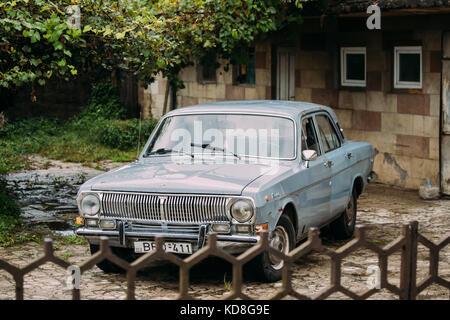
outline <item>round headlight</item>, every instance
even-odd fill
[[[245,222],[249,220],[253,217],[254,211],[253,207],[250,201],[246,200],[239,200],[235,202],[234,202],[231,207],[231,214],[234,219],[241,223]]]
[[[88,194],[82,198],[80,205],[80,209],[82,213],[87,215],[92,216],[96,215],[100,210],[100,201],[98,197],[96,195],[92,194]]]

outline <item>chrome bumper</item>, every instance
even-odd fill
[[[156,232],[129,230],[124,229],[120,230],[105,230],[94,228],[80,227],[75,232],[77,235],[86,237],[90,243],[98,243],[98,241],[101,236],[105,236],[110,238],[110,243],[112,246],[129,247],[133,247],[133,242],[138,239],[153,240],[157,237],[161,237],[167,240],[174,240],[187,241],[195,243],[194,250],[197,250],[203,247],[208,237],[208,234],[205,229],[197,234],[189,233],[178,233]],[[238,244],[249,245],[256,244],[259,240],[259,236],[241,235],[231,235],[217,234],[217,240],[228,246],[233,243]],[[235,247],[232,244],[231,247]]]
[[[378,178],[378,175],[373,171],[371,171],[368,176],[367,179],[368,182],[372,182],[370,181],[374,180]]]

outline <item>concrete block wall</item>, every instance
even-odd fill
[[[255,45],[255,84],[234,85],[232,77],[232,68],[230,64],[228,71],[225,71],[226,61],[218,61],[221,65],[216,71],[216,83],[198,83],[197,66],[191,66],[182,70],[179,75],[179,79],[183,81],[185,88],[177,91],[177,107],[181,107],[217,101],[232,100],[249,100],[270,99],[271,95],[271,49],[269,40]],[[139,102],[143,111],[143,118],[151,117],[160,118],[163,112],[164,97],[167,84],[167,80],[158,75],[154,82],[146,89],[139,87]]]
[[[333,107],[348,139],[370,141],[378,151],[373,168],[378,174],[381,182],[413,189],[417,189],[429,177],[433,185],[439,185],[439,127],[441,72],[441,31],[426,31],[415,33],[414,38],[422,42],[423,86],[422,90],[396,91],[391,88],[392,79],[391,75],[392,61],[390,49],[384,49],[380,35],[367,36],[367,84],[365,89],[340,88],[333,89],[333,70],[330,65],[332,58],[330,52],[306,52],[299,50],[297,54],[296,73],[296,100],[313,102]]]
[[[163,110],[165,95],[166,88],[168,84],[168,81],[160,75],[158,75],[153,83],[152,83],[145,88],[140,84],[138,87],[138,100],[141,108],[142,114],[143,119],[147,119],[151,117],[158,119],[163,115]]]
[[[185,88],[177,92],[177,103],[178,107],[188,106],[189,105],[206,103],[215,101],[232,100],[245,100],[270,99],[271,74],[270,51],[270,42],[266,42],[260,43],[255,46],[255,69],[256,77],[255,84],[249,85],[233,85],[232,72],[231,64],[227,72],[225,71],[226,61],[218,61],[222,65],[216,71],[217,83],[208,83],[202,84],[197,81],[197,66],[188,67],[181,71],[179,77],[184,82]]]

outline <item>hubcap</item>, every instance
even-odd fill
[[[289,243],[288,241],[289,237],[287,232],[283,226],[277,226],[275,230],[271,233],[270,246],[283,253],[286,254],[289,252]],[[278,258],[271,254],[269,254],[269,259],[274,269],[278,270],[282,268],[284,264],[283,260]]]
[[[348,226],[351,227],[353,223],[354,215],[354,200],[353,195],[346,209],[347,223]]]

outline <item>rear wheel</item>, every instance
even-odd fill
[[[100,269],[106,273],[125,273],[126,271],[108,260],[104,260],[97,264],[97,265]],[[131,250],[126,248],[112,247],[111,248],[112,252],[118,257],[126,261],[131,262],[134,260],[133,257]],[[99,251],[99,245],[90,244],[90,251],[92,255]]]
[[[282,269],[284,265],[284,261],[275,256],[266,252],[252,260],[252,269],[257,275],[260,280],[267,282],[274,282],[280,280],[282,276]],[[269,240],[270,245],[274,248],[285,254],[289,253],[295,246],[295,231],[292,223],[290,219],[287,215],[282,215],[279,220],[277,225],[274,230],[270,233]]]
[[[332,233],[335,239],[343,240],[351,238],[353,236],[356,222],[357,206],[357,195],[356,190],[353,190],[350,200],[346,208],[342,213],[339,218],[334,221],[330,224],[331,233]]]

